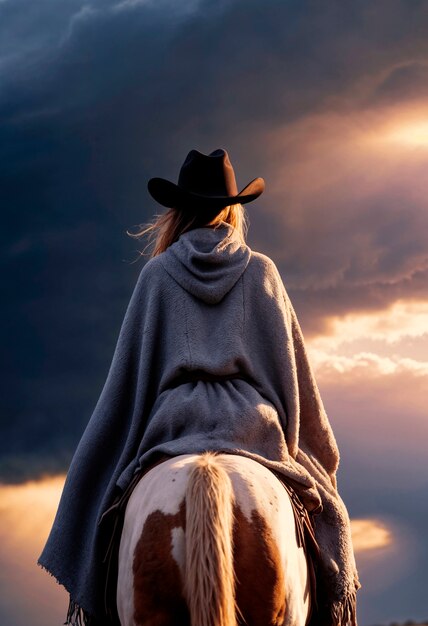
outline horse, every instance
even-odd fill
[[[289,495],[277,477],[260,463],[244,456],[208,452],[176,456],[155,466],[140,478],[127,503],[118,552],[117,607],[121,626],[264,626],[306,626],[311,612],[311,587],[307,557],[297,538],[295,519]]]

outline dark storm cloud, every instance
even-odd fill
[[[202,2],[198,3],[148,2],[94,3],[60,2],[34,3],[24,1],[0,3],[1,62],[0,129],[2,231],[4,384],[1,449],[3,477],[18,478],[66,464],[89,417],[105,379],[122,317],[141,263],[131,264],[140,247],[123,233],[159,210],[145,191],[147,178],[158,175],[175,179],[184,156],[192,146],[206,152],[223,145],[230,150],[240,187],[259,174],[267,179],[267,192],[251,210],[250,244],[277,258],[282,273],[291,280],[290,294],[295,298],[308,331],[317,328],[325,316],[350,310],[359,302],[383,304],[382,289],[394,289],[392,284],[364,286],[364,269],[357,264],[332,268],[332,255],[312,253],[318,230],[288,217],[282,232],[288,190],[273,191],[281,180],[279,165],[293,162],[292,152],[277,163],[267,144],[285,126],[318,112],[359,109],[372,98],[401,97],[397,84],[404,80],[417,86],[425,74],[412,66],[404,78],[390,72],[399,63],[419,62],[426,54],[427,7],[423,4],[392,1],[345,4],[338,2]],[[346,251],[349,231],[344,223],[331,232],[331,243]],[[319,293],[313,285],[321,270],[328,284]],[[360,224],[356,213],[351,235],[359,232]]]
[[[314,224],[306,230],[313,234],[312,245],[307,233],[283,227],[286,253],[279,254],[278,266],[292,295],[295,307],[303,321],[308,337],[312,334],[325,331],[328,326],[330,316],[340,316],[352,312],[367,312],[385,308],[400,299],[427,299],[428,273],[427,237],[428,219],[424,198],[413,199],[406,193],[406,189],[389,181],[388,188],[363,200],[358,195],[358,182],[351,198],[340,197],[318,198],[315,206],[307,204],[307,220],[320,220],[321,224]]]
[[[407,100],[416,99],[423,97],[428,97],[428,60],[419,60],[400,63],[387,71],[371,94],[366,103],[375,103],[380,104],[384,102],[399,101],[404,98]]]

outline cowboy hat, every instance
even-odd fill
[[[227,151],[223,149],[218,149],[206,155],[192,149],[187,156],[181,168],[177,185],[163,178],[151,178],[148,182],[148,190],[152,197],[163,206],[178,208],[193,208],[220,209],[226,206],[239,203],[244,204],[254,200],[264,191],[265,185],[263,178],[255,178],[239,192],[237,186],[234,172]]]

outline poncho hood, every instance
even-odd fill
[[[241,242],[234,227],[222,220],[217,227],[204,227],[191,230],[186,232],[160,256],[164,268],[179,285],[195,297],[209,304],[216,304],[222,300],[228,292],[232,289],[247,267],[251,254],[250,248]]]

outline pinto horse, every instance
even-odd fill
[[[117,607],[121,626],[306,626],[310,612],[310,579],[308,565],[303,548],[298,546],[294,515],[289,495],[275,475],[259,463],[243,456],[209,453],[182,455],[168,460],[154,467],[143,476],[133,491],[127,504],[119,549],[117,593]]]

